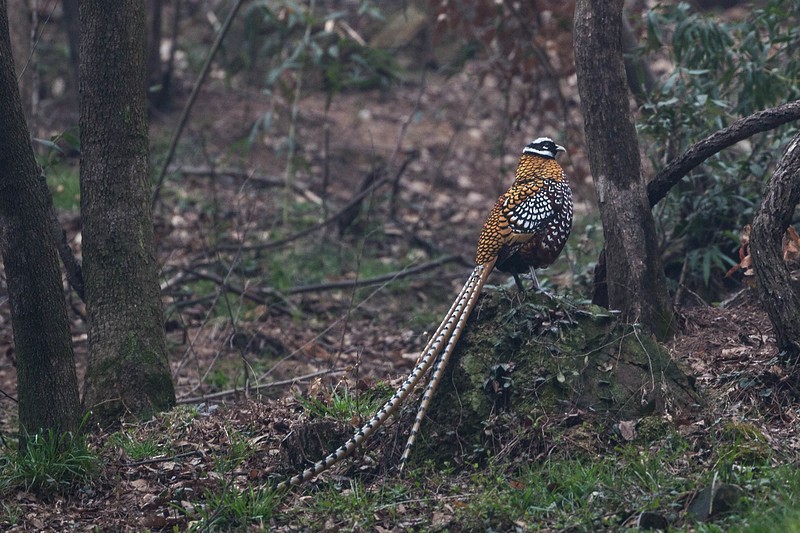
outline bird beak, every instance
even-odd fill
[[[556,146],[557,152],[566,152],[566,150],[563,146],[557,145]]]

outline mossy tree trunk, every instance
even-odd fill
[[[80,405],[70,332],[54,236],[51,230],[50,211],[52,200],[36,163],[22,107],[11,51],[6,0],[0,0],[0,136],[0,239],[10,306],[17,364],[19,415],[21,430],[33,433],[43,429],[52,429],[59,432],[76,430],[80,418]]]
[[[168,363],[150,204],[147,109],[145,91],[145,18],[144,0],[81,0],[80,5],[81,49],[80,87],[81,199],[85,287],[89,326],[89,361],[86,378],[84,402],[102,424],[113,423],[126,414],[144,418],[174,405],[175,397]]]
[[[622,0],[603,2],[578,0],[576,4],[574,35],[576,67],[590,166],[596,187],[605,240],[606,282],[609,307],[620,311],[626,319],[640,323],[649,331],[664,339],[671,333],[673,316],[652,215],[647,199],[645,183],[641,172],[638,142],[630,109],[622,49]]]

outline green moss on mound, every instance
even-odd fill
[[[528,440],[527,447],[533,447],[531,435],[556,426],[563,430],[538,447],[546,448],[556,440],[588,432],[595,437],[615,422],[668,413],[674,416],[699,407],[700,399],[693,381],[657,342],[633,325],[622,323],[606,310],[591,305],[579,304],[566,298],[530,293],[521,296],[499,290],[486,292],[478,303],[457,346],[431,408],[428,423],[422,427],[422,444],[417,451],[427,458],[439,456],[445,458],[491,447],[497,452],[497,447],[488,442],[498,438],[497,427],[515,426],[516,438],[505,434],[506,439]]]

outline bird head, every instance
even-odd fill
[[[558,152],[566,152],[565,148],[557,144],[551,139],[547,137],[540,137],[528,144],[523,150],[523,154],[528,155],[536,155],[554,160]]]

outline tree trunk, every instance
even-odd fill
[[[155,107],[160,108],[157,104],[161,99],[162,85],[162,78],[160,52],[160,46],[162,38],[162,22],[163,6],[162,0],[148,0],[148,25],[149,31],[147,41],[146,82],[146,89],[148,98]]]
[[[145,60],[145,17],[144,0],[81,0],[80,5],[81,44],[80,100],[81,170],[81,200],[85,286],[89,326],[89,357],[84,402],[102,424],[111,424],[127,413],[144,418],[174,405],[175,397],[168,364],[151,213],[149,206],[150,192],[149,180],[147,107],[144,86]]]
[[[8,18],[12,50],[15,61],[15,70],[24,113],[30,118],[33,84],[32,68],[28,65],[31,49],[31,33],[32,29],[31,12],[29,0],[11,0],[8,12]]]
[[[590,165],[596,187],[605,239],[608,302],[610,307],[621,311],[626,319],[636,321],[661,338],[669,336],[672,330],[672,310],[656,238],[655,226],[647,199],[645,185],[641,172],[637,137],[630,111],[621,43],[622,11],[623,1],[598,2],[579,0],[576,5],[574,34],[576,66]]]
[[[775,172],[769,183],[766,194],[752,224],[751,237],[751,252],[758,283],[758,290],[761,303],[766,310],[774,329],[778,346],[786,355],[784,361],[800,376],[800,372],[797,368],[797,357],[800,353],[800,295],[793,289],[790,272],[783,259],[782,250],[782,240],[785,232],[791,221],[795,208],[800,200],[800,134],[796,134],[789,143]]]
[[[42,429],[53,429],[58,432],[76,430],[80,417],[80,403],[68,321],[55,242],[50,223],[51,196],[40,178],[23,112],[11,52],[6,0],[0,0],[0,131],[0,242],[4,262],[16,354],[20,429],[23,443],[25,432],[34,433]]]
[[[79,9],[79,0],[62,0],[62,7],[65,25],[65,30],[67,35],[69,51],[70,65],[70,71],[72,76],[73,86],[72,92],[76,101],[77,103],[79,90],[80,38]]]

